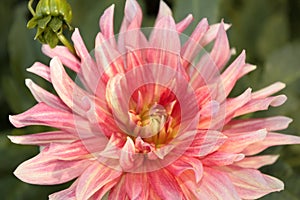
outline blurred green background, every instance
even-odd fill
[[[286,104],[279,108],[272,108],[267,112],[260,112],[250,117],[257,117],[273,115],[285,115],[293,118],[294,122],[284,133],[300,135],[300,24],[300,0],[172,0],[167,1],[174,12],[174,16],[177,21],[181,19],[189,13],[193,13],[195,20],[191,27],[185,33],[190,34],[192,29],[202,17],[207,17],[210,23],[216,23],[222,19],[226,22],[232,24],[232,28],[228,31],[231,46],[236,48],[238,54],[243,49],[247,49],[247,61],[258,66],[256,71],[239,81],[233,93],[238,94],[247,87],[258,89],[276,81],[281,81],[287,83],[287,88],[283,91],[289,98]],[[0,7],[0,68],[1,72],[0,91],[0,108],[1,112],[0,119],[0,199],[7,200],[47,199],[49,194],[67,187],[67,185],[51,186],[35,186],[23,183],[14,177],[12,173],[20,163],[37,154],[39,148],[31,146],[23,146],[11,144],[5,135],[15,135],[40,132],[46,129],[42,127],[30,127],[22,129],[13,129],[8,120],[8,115],[22,112],[35,104],[34,100],[24,83],[25,78],[32,78],[42,86],[49,89],[47,83],[37,77],[26,72],[25,69],[32,65],[36,60],[47,64],[50,60],[40,52],[41,45],[37,41],[33,41],[35,30],[26,30],[26,24],[31,16],[27,8],[27,0],[0,0]],[[262,170],[283,180],[287,188],[282,192],[269,195],[261,199],[268,200],[274,199],[281,200],[300,200],[300,145],[289,146],[272,148],[263,153],[280,154],[280,158],[275,165],[264,167]],[[94,37],[99,30],[98,20],[104,9],[113,3],[116,3],[115,16],[116,31],[119,28],[123,14],[124,0],[70,0],[73,10],[73,27],[79,27],[82,35],[89,49],[93,49]],[[144,26],[152,26],[158,9],[159,0],[139,0],[144,12]]]

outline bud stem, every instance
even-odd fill
[[[59,32],[58,31],[57,36],[62,43],[62,44],[68,48],[70,52],[74,54],[76,56],[77,56],[76,52],[73,46],[65,37],[62,33],[63,32]]]
[[[33,16],[35,16],[35,12],[32,7],[32,4],[34,0],[29,0],[28,4],[28,8],[30,12]]]

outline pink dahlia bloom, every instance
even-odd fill
[[[229,26],[223,23],[211,25],[204,18],[198,25],[190,37],[184,37],[182,33],[192,20],[191,14],[176,25],[169,9],[165,3],[161,2],[159,13],[149,37],[146,37],[141,28],[142,14],[141,9],[135,0],[126,0],[125,15],[118,37],[114,37],[113,22],[114,6],[109,7],[102,16],[99,23],[101,30],[95,40],[95,48],[92,56],[86,48],[77,28],[72,37],[78,57],[74,56],[66,48],[61,46],[51,49],[47,46],[43,46],[44,53],[53,58],[50,63],[50,67],[37,62],[27,70],[44,78],[52,84],[57,94],[50,93],[37,85],[31,80],[26,80],[26,84],[39,104],[21,114],[10,116],[11,123],[17,127],[32,125],[42,125],[54,127],[55,131],[19,136],[9,136],[12,142],[19,144],[38,145],[43,148],[37,156],[21,164],[14,173],[20,180],[33,184],[49,185],[64,183],[76,179],[68,189],[49,195],[50,199],[62,200],[69,199],[100,199],[108,192],[108,199],[161,199],[165,200],[190,199],[226,199],[256,199],[269,193],[283,189],[283,183],[278,179],[261,173],[257,168],[274,163],[278,156],[274,155],[256,155],[271,146],[300,143],[300,139],[295,136],[285,135],[275,132],[287,128],[292,119],[280,116],[266,118],[246,119],[237,117],[260,110],[267,110],[269,106],[279,106],[287,100],[285,95],[270,96],[284,88],[284,83],[277,83],[253,93],[250,88],[237,97],[228,97],[237,80],[256,68],[246,63],[244,51],[225,69],[231,53],[226,32]],[[76,72],[78,77],[75,82],[68,76],[63,65]],[[213,42],[210,52],[204,51],[203,47]]]

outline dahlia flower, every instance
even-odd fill
[[[17,128],[32,125],[42,125],[56,128],[52,131],[20,136],[9,136],[11,141],[18,144],[37,145],[41,147],[38,155],[23,163],[13,172],[17,177],[26,183],[45,185],[59,184],[74,180],[69,188],[50,195],[49,199],[63,200],[68,199],[100,199],[108,192],[108,199],[162,199],[166,200],[189,199],[223,199],[227,200],[244,199],[257,199],[269,193],[282,190],[284,186],[280,180],[260,172],[258,168],[275,162],[278,155],[256,155],[271,146],[300,143],[300,139],[295,136],[279,134],[275,132],[286,128],[292,120],[283,116],[250,119],[238,118],[243,115],[283,104],[287,99],[285,95],[270,96],[281,90],[285,85],[279,82],[253,93],[250,88],[235,98],[228,96],[238,79],[255,69],[254,65],[245,63],[245,50],[230,64],[226,64],[232,55],[226,32],[230,25],[223,23],[209,25],[206,19],[202,19],[189,38],[181,34],[192,21],[191,14],[176,24],[168,7],[162,0],[156,21],[148,37],[141,27],[142,17],[141,8],[135,0],[126,0],[125,13],[119,34],[114,36],[113,22],[114,4],[105,11],[99,21],[101,31],[96,35],[94,52],[89,54],[77,28],[72,37],[77,56],[73,55],[66,47],[60,46],[53,49],[44,44],[42,51],[51,58],[50,67],[38,62],[27,70],[51,82],[57,94],[53,94],[40,87],[31,80],[26,80],[26,84],[38,103],[28,110],[21,114],[10,116],[11,123]],[[76,80],[70,78],[66,72],[64,66],[74,71],[77,75]]]

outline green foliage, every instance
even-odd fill
[[[210,23],[215,23],[223,19],[227,23],[231,23],[232,27],[228,32],[231,45],[236,48],[238,53],[243,49],[247,49],[247,61],[254,64],[258,65],[258,69],[239,81],[233,93],[238,94],[246,88],[251,86],[254,90],[264,87],[273,82],[280,81],[287,83],[287,88],[283,91],[289,98],[287,103],[282,107],[259,113],[254,116],[264,116],[277,114],[290,116],[295,120],[285,132],[300,135],[300,87],[300,21],[299,0],[190,0],[186,1],[180,0],[167,1],[172,4],[176,21],[183,19],[189,13],[193,13],[194,21],[192,25],[185,33],[190,34],[197,23],[203,17],[207,17]],[[0,56],[1,88],[0,95],[1,123],[0,146],[0,189],[1,199],[7,200],[24,199],[46,199],[48,194],[66,187],[66,185],[60,186],[34,186],[23,183],[13,176],[13,170],[23,161],[37,154],[38,150],[36,147],[16,145],[9,143],[6,134],[24,134],[44,131],[39,127],[29,127],[25,129],[13,129],[9,124],[7,115],[24,111],[35,103],[24,83],[25,78],[31,78],[44,88],[51,89],[47,83],[33,75],[27,73],[25,69],[37,61],[47,64],[50,60],[42,55],[40,49],[41,45],[33,40],[35,31],[26,29],[26,24],[31,15],[27,9],[26,1],[21,3],[16,0],[2,0],[0,4]],[[72,23],[74,27],[79,27],[81,34],[89,50],[93,49],[95,36],[99,30],[98,21],[105,8],[115,2],[115,32],[118,32],[123,17],[124,1],[108,0],[93,1],[89,0],[70,1],[73,12],[73,19]],[[268,195],[262,199],[266,200],[273,199],[283,200],[288,199],[295,200],[300,199],[300,158],[300,146],[294,146],[269,149],[266,153],[281,154],[281,159],[274,165],[262,168],[264,172],[281,178],[286,184],[285,191]],[[37,23],[50,27],[55,33],[61,26],[54,17],[51,22],[47,19],[37,22],[32,21],[32,27]],[[151,26],[154,20],[153,16],[144,15],[143,26]],[[139,0],[145,12],[150,1]]]

